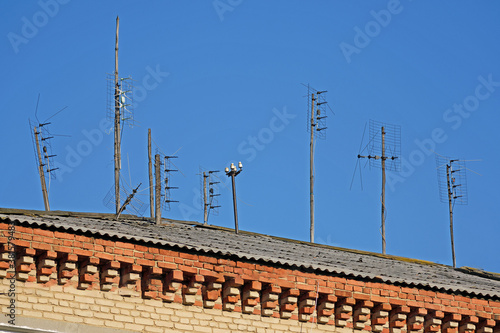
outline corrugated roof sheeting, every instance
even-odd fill
[[[242,259],[315,270],[360,278],[419,287],[438,289],[454,292],[473,294],[482,297],[500,298],[500,281],[495,274],[482,274],[481,271],[468,269],[454,269],[448,266],[421,261],[353,250],[343,249],[257,234],[242,232],[236,234],[226,229],[202,225],[198,223],[189,224],[170,221],[164,225],[158,226],[149,222],[136,219],[132,220],[116,221],[94,217],[52,216],[33,216],[14,214],[0,214],[0,219],[20,222],[36,226],[55,228],[68,231],[90,233],[96,235],[114,237],[119,239],[150,243],[166,246],[227,256],[234,256]]]

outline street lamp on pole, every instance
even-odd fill
[[[236,167],[232,162],[230,166],[225,168],[226,175],[232,179],[232,183],[233,203],[234,214],[235,226],[235,231],[237,235],[239,231],[238,224],[237,206],[236,199],[235,178],[242,170],[242,164],[240,161],[238,164],[239,171]]]

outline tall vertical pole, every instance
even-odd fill
[[[381,200],[382,204],[381,211],[382,233],[382,253],[386,255],[386,249],[385,226],[385,185],[386,181],[385,166],[385,162],[386,158],[385,153],[385,131],[384,127],[381,128],[382,134],[382,153],[381,157],[382,173],[382,187]]]
[[[38,166],[41,183],[43,197],[45,208],[46,211],[50,211],[49,201],[48,196],[47,188],[46,187],[45,176],[43,166],[40,149],[37,129],[38,128],[34,127],[34,132],[36,145],[39,164]]]
[[[155,158],[155,221],[157,225],[159,225],[161,221],[161,173],[160,166],[161,168],[160,155],[156,153]]]
[[[235,224],[235,233],[238,234],[239,232],[238,222],[237,205],[236,198],[235,179],[235,174],[234,170],[231,174],[232,183],[233,201],[233,205]]]
[[[120,118],[120,91],[118,73],[118,56],[119,16],[116,19],[116,28],[115,51],[115,80],[114,84],[115,88],[114,91],[115,107],[114,130],[114,167],[115,189],[115,197],[116,213],[118,214],[120,207],[120,184],[119,186],[120,178],[121,161]]]
[[[316,95],[312,94],[311,107],[311,126],[310,133],[311,131],[310,145],[310,242],[314,244],[314,164],[314,144],[315,126],[316,126],[314,117],[315,113],[315,96]]]
[[[208,218],[208,212],[207,193],[207,177],[206,172],[203,172],[203,189],[204,215],[204,222],[206,225]]]
[[[154,190],[153,186],[152,159],[151,137],[151,129],[148,129],[148,164],[149,180],[150,200],[150,217],[154,219]]]
[[[450,180],[450,174],[452,173],[451,160],[449,166],[448,164],[446,165],[447,175],[447,180],[448,196],[449,202],[450,224],[450,229],[451,243],[452,251],[453,267],[456,268],[456,264],[455,249],[454,244],[453,223],[453,217],[452,196],[452,192]]]

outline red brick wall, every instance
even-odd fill
[[[418,332],[466,332],[491,333],[500,320],[500,301],[417,288],[401,286],[319,272],[307,272],[297,269],[181,250],[148,244],[139,244],[130,242],[22,226],[16,226],[15,238],[16,252],[16,272],[18,280],[38,283],[47,286],[56,285],[71,286],[83,290],[120,291],[121,295],[179,303],[189,306],[196,306],[299,321],[316,321],[322,324],[381,332],[413,331]],[[7,252],[8,223],[0,223],[2,251]],[[0,262],[0,270],[7,271],[9,263],[3,255]]]

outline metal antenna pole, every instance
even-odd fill
[[[314,244],[314,164],[314,144],[315,126],[316,126],[314,118],[315,112],[315,96],[316,95],[312,94],[311,107],[311,123],[310,154],[310,242]]]
[[[120,180],[121,158],[120,128],[120,91],[118,73],[118,54],[119,18],[117,15],[116,22],[116,28],[115,51],[115,80],[114,84],[115,88],[114,94],[115,104],[114,133],[114,160],[115,164],[114,168],[115,188],[115,196],[116,214],[118,214],[120,207],[120,186],[119,184]]]
[[[450,221],[450,227],[451,243],[452,251],[453,267],[456,268],[456,263],[455,250],[454,244],[453,223],[453,216],[452,197],[452,193],[450,181],[450,174],[452,173],[451,166],[451,160],[450,163],[446,165],[447,180],[448,196],[449,205]]]
[[[38,168],[41,182],[42,192],[44,201],[45,209],[46,211],[50,211],[49,201],[48,196],[48,194],[46,186],[45,178],[43,166],[40,149],[37,129],[38,128],[34,127],[35,143],[36,141],[37,152],[39,164]]]
[[[151,129],[148,129],[148,167],[149,177],[150,207],[150,217],[154,219],[154,193],[153,182],[152,163],[152,159],[151,138]]]
[[[160,155],[156,153],[155,158],[155,221],[157,225],[159,225],[161,221],[161,170]]]
[[[385,153],[385,131],[384,127],[381,128],[382,134],[382,153],[381,157],[382,173],[382,195],[381,193],[382,199],[381,198],[382,204],[381,211],[382,233],[382,253],[386,255],[386,249],[385,226],[385,185],[386,181],[385,166],[385,162],[386,158]]]
[[[207,184],[206,180],[208,176],[207,177],[206,172],[203,172],[203,191],[204,209],[204,223],[207,224],[208,216],[208,211],[207,194]]]
[[[235,172],[232,172],[231,176],[232,182],[233,201],[234,216],[235,222],[235,233],[238,234],[239,232],[238,222],[237,205],[236,197],[235,180]]]

